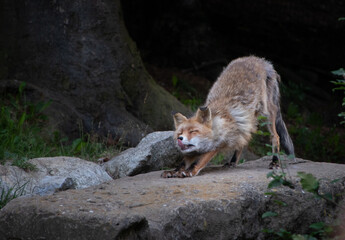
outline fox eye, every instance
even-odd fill
[[[189,132],[190,134],[198,132],[198,130],[190,130]]]

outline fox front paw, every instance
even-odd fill
[[[166,178],[179,178],[192,177],[194,175],[191,171],[185,170],[181,170],[177,171],[164,171],[161,175],[161,177]]]
[[[164,171],[161,175],[162,178],[171,178],[176,177],[175,174],[176,176],[176,171]]]
[[[180,178],[191,177],[195,175],[191,172],[193,171],[185,170],[181,170],[177,172],[176,173],[176,177]]]
[[[229,168],[233,167],[233,168],[237,167],[236,163],[234,162],[229,162],[231,163],[226,163],[221,167],[224,168]]]

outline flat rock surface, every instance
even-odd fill
[[[271,171],[267,167],[271,161],[267,158],[263,158],[258,160],[245,163],[233,168],[210,167],[201,172],[198,177],[179,179],[164,179],[160,177],[162,170],[132,177],[126,177],[85,189],[60,192],[50,196],[13,199],[6,207],[0,211],[0,238],[39,239],[74,239],[205,239],[265,239],[261,230],[268,226],[274,227],[276,221],[264,220],[260,216],[265,212],[271,209],[269,204],[271,196],[264,196],[270,180],[266,178],[266,174]],[[289,214],[290,218],[281,220],[286,228],[293,227],[303,231],[300,220],[309,226],[303,216],[307,216],[308,221],[316,221],[322,218],[325,203],[298,189],[278,188],[276,191],[291,208],[286,209]],[[337,192],[344,192],[345,165],[326,163],[317,163],[300,159],[295,163],[289,164],[289,170],[294,182],[298,171],[311,173],[318,178],[331,179],[342,178],[333,190]]]

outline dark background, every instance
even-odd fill
[[[169,86],[172,74],[176,74],[180,71],[202,77],[200,81],[206,80],[213,82],[221,71],[232,59],[251,54],[266,58],[272,62],[282,76],[282,80],[286,83],[290,81],[307,91],[310,98],[308,108],[312,111],[316,110],[321,112],[327,109],[323,116],[328,124],[332,124],[338,121],[336,115],[341,109],[340,102],[333,98],[332,87],[329,81],[336,79],[330,72],[345,65],[345,21],[338,21],[339,18],[345,16],[345,5],[343,1],[282,1],[263,0],[259,1],[247,1],[235,0],[229,1],[215,0],[165,1],[151,0],[145,1],[128,0],[122,1],[125,23],[131,36],[137,44],[144,62],[152,75],[157,76],[155,80]]]
[[[122,1],[125,23],[130,35],[137,44],[146,67],[158,83],[172,93],[184,103],[202,104],[210,87],[225,66],[232,60],[238,57],[252,55],[263,57],[272,62],[281,77],[282,109],[284,118],[295,145],[297,156],[320,161],[345,162],[344,139],[344,127],[339,124],[342,119],[337,116],[344,110],[341,105],[344,94],[340,91],[331,91],[335,87],[330,81],[338,78],[330,72],[345,66],[345,22],[338,19],[345,16],[345,4],[342,0],[328,1],[295,1],[281,0],[277,1],[267,0],[254,1],[232,0],[188,0],[166,1],[150,0],[146,1],[132,0]],[[270,139],[256,136],[250,148],[258,154],[266,154],[267,149],[261,149]],[[201,99],[198,101],[191,101],[187,98]],[[174,78],[179,80],[177,87]]]

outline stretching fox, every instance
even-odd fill
[[[257,117],[261,115],[266,116],[269,121],[268,128],[271,134],[273,153],[279,153],[280,144],[287,155],[294,155],[294,147],[281,115],[279,100],[280,100],[279,85],[280,77],[274,69],[271,63],[261,58],[251,56],[237,59],[233,61],[227,66],[214,84],[209,93],[204,107],[200,107],[194,116],[188,119],[180,113],[174,114],[174,121],[176,130],[174,136],[177,144],[184,156],[184,161],[178,168],[173,171],[164,171],[161,176],[165,178],[176,177],[191,177],[197,175],[218,152],[227,149],[235,150],[235,152],[228,165],[237,165],[243,149],[249,142],[253,133],[255,133],[257,128]],[[271,164],[277,162],[277,158],[274,154]]]

